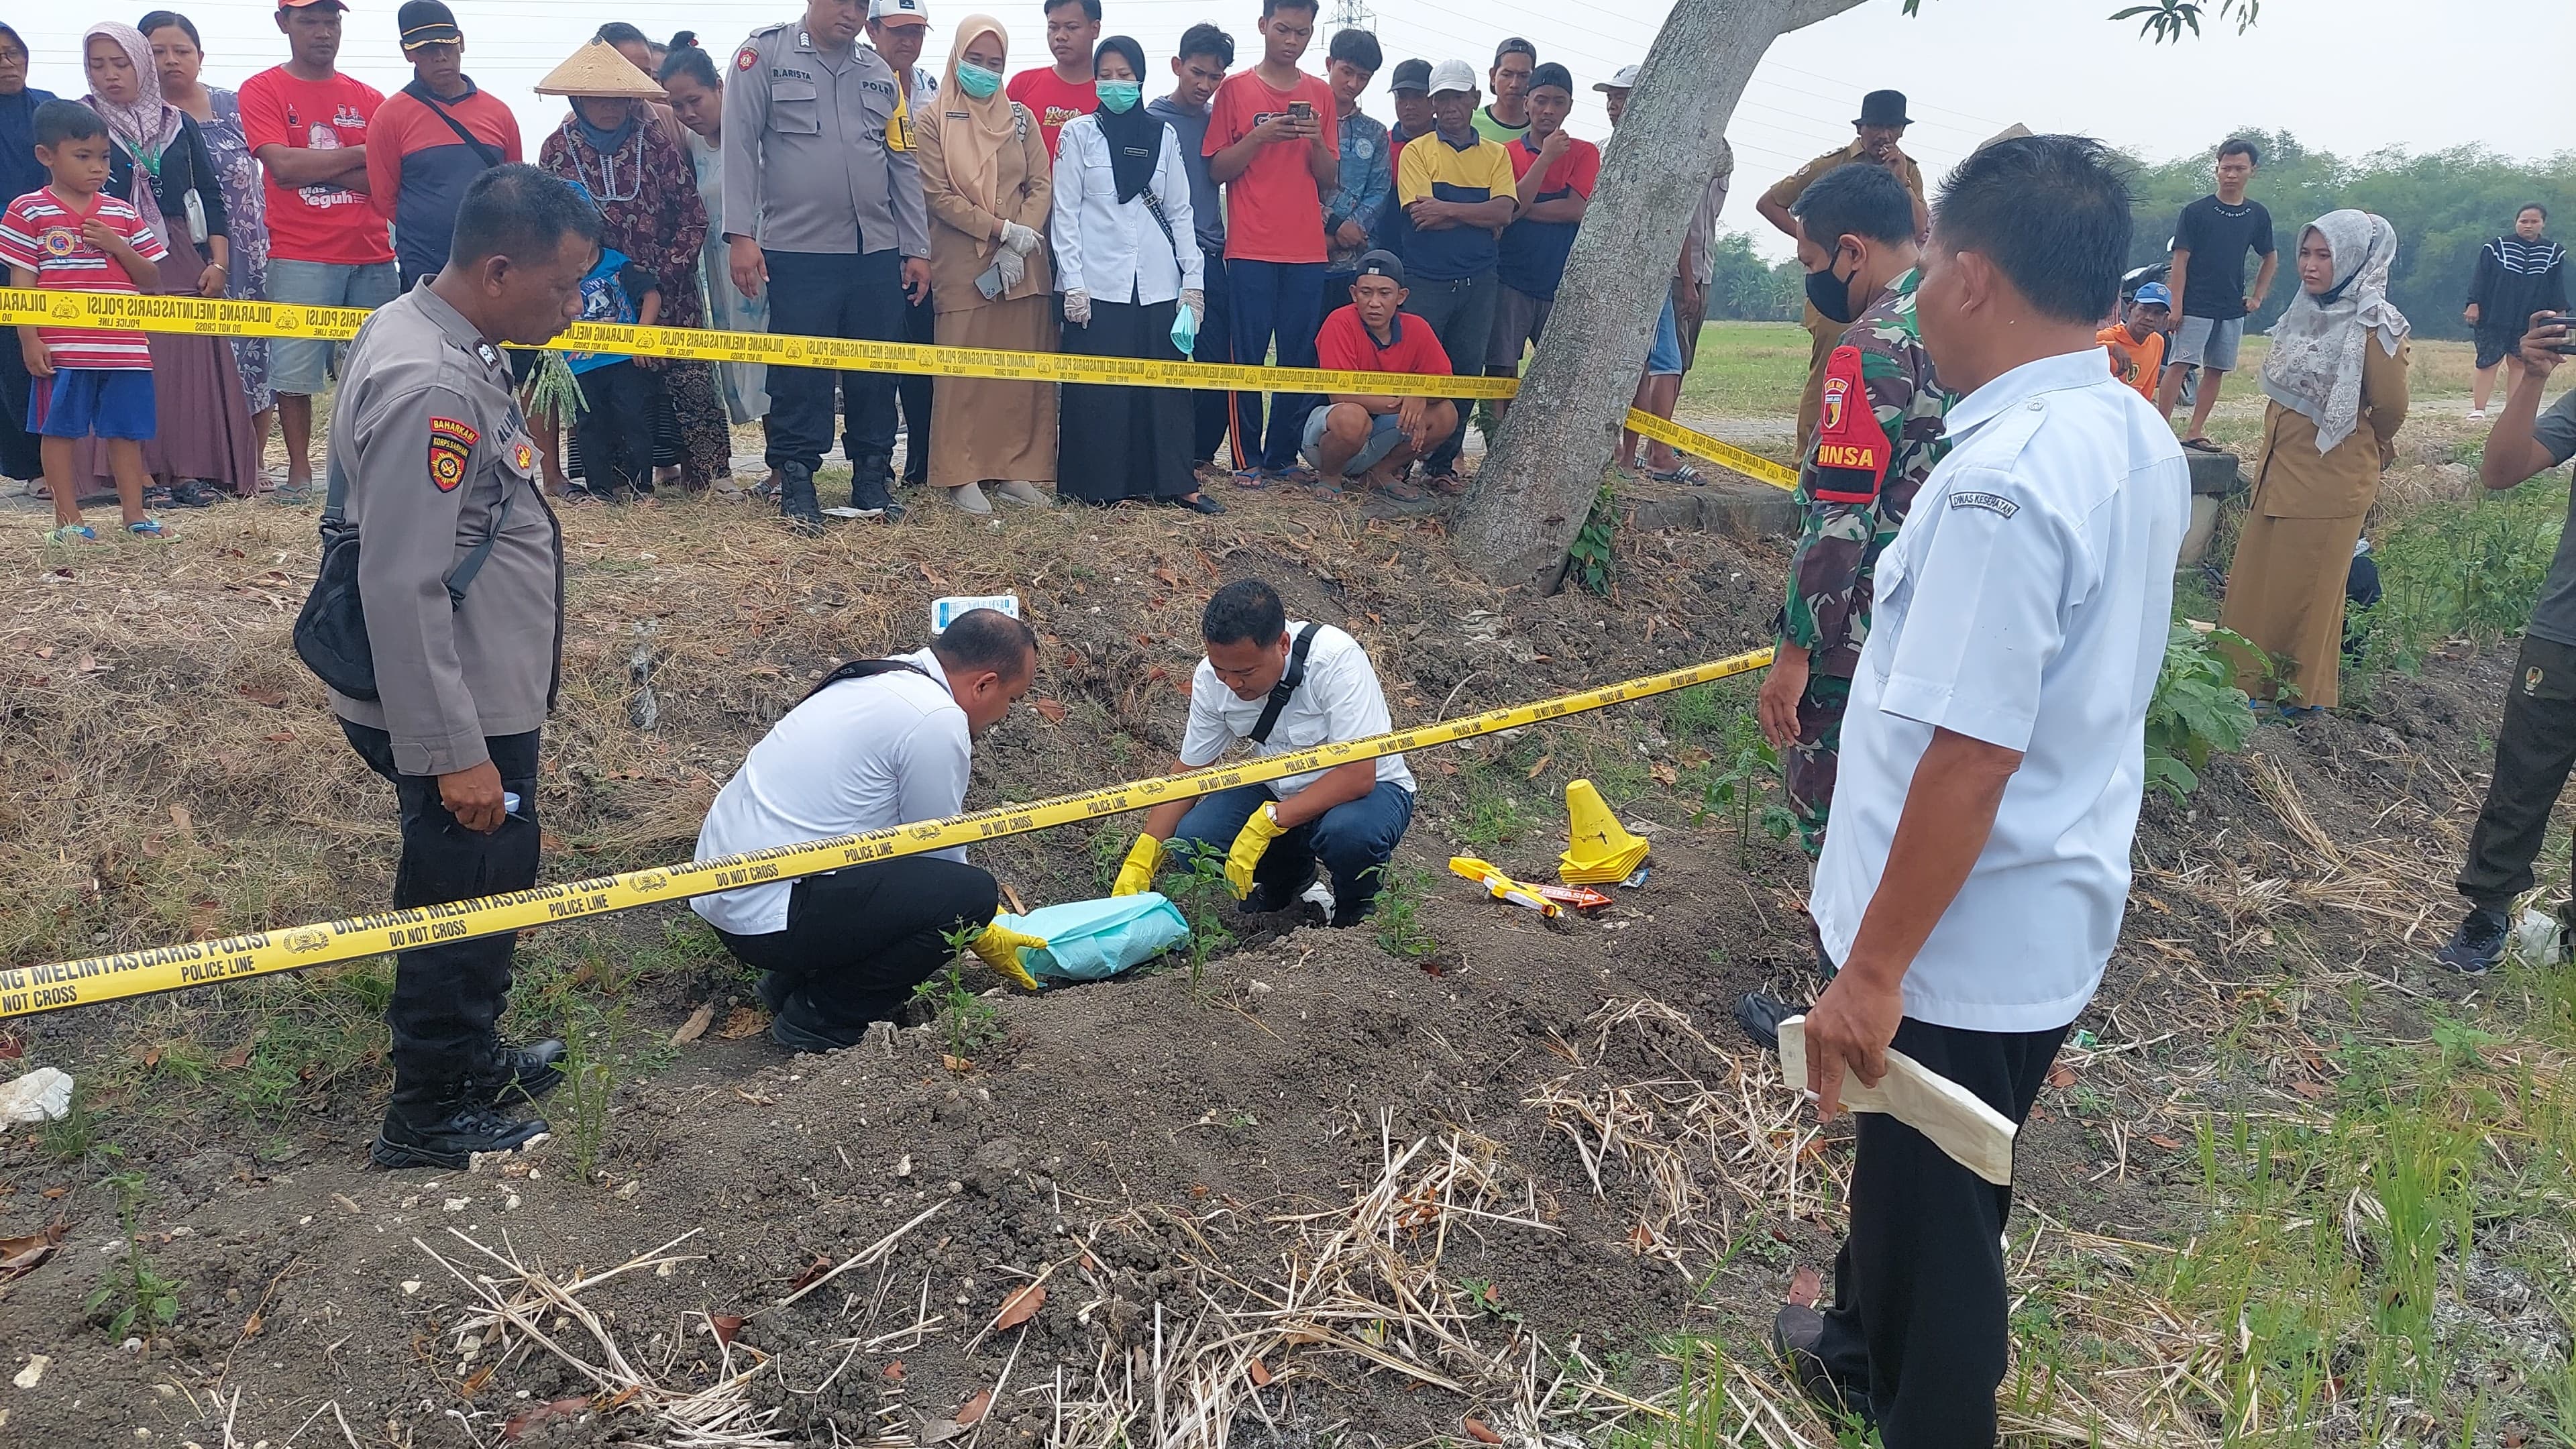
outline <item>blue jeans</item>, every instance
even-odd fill
[[[1277,366],[1311,368],[1316,362],[1314,322],[1321,296],[1326,263],[1281,263],[1229,258],[1225,263],[1232,310],[1233,357],[1243,365],[1260,365],[1270,359],[1275,338]],[[1274,472],[1296,467],[1305,419],[1305,412],[1273,402],[1265,440],[1255,449],[1252,436],[1261,430],[1257,411],[1247,419],[1239,407],[1233,432],[1238,470],[1256,466]],[[1289,402],[1295,394],[1282,394],[1278,402]]]
[[[1395,783],[1380,780],[1370,794],[1335,807],[1273,840],[1253,874],[1268,909],[1284,908],[1303,890],[1318,862],[1330,878],[1335,899],[1334,926],[1355,924],[1371,914],[1387,863],[1409,824],[1414,805],[1412,792]],[[1167,844],[1174,848],[1187,841],[1224,855],[1254,811],[1273,799],[1268,786],[1256,783],[1202,797],[1184,817]]]

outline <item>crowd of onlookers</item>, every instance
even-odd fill
[[[569,103],[531,158],[586,194],[606,219],[603,262],[582,288],[586,319],[766,331],[774,285],[792,299],[781,331],[1118,358],[1513,375],[1542,331],[1601,165],[1599,149],[1565,130],[1578,82],[1524,39],[1505,40],[1490,62],[1401,60],[1387,74],[1392,127],[1360,107],[1387,60],[1365,29],[1330,36],[1320,77],[1301,68],[1316,39],[1314,4],[1268,0],[1250,43],[1202,22],[1159,64],[1103,26],[1099,0],[1044,5],[1047,61],[1017,69],[1006,27],[980,14],[956,23],[943,69],[919,64],[929,21],[921,0],[810,0],[804,16],[712,53],[684,30],[667,45],[613,22],[536,87]],[[205,83],[197,27],[175,10],[84,32],[85,97],[69,103],[28,87],[25,44],[0,26],[0,167],[22,209],[0,238],[19,285],[191,294],[370,309],[439,270],[465,186],[526,149],[510,107],[467,75],[463,31],[441,0],[404,3],[395,37],[415,79],[390,97],[338,69],[346,14],[340,0],[280,0],[285,60],[229,89]],[[1370,491],[1405,506],[1464,491],[1458,463],[1476,414],[1469,403],[857,373],[572,353],[570,395],[531,406],[551,492],[607,499],[741,486],[777,496],[791,523],[821,526],[811,478],[836,440],[854,473],[850,513],[899,517],[898,479],[979,514],[1002,502],[1148,500],[1222,512],[1212,488]],[[157,537],[155,512],[273,489],[292,501],[318,491],[313,399],[331,388],[331,343],[45,330],[0,355],[0,474],[42,482],[56,500],[57,541],[90,537],[77,501],[115,489],[126,528]],[[1704,316],[1712,233],[1732,167],[1721,163],[1693,222],[1638,390],[1639,405],[1669,417]],[[1329,325],[1364,276],[1400,296],[1385,325]],[[735,484],[730,425],[766,422],[764,476]],[[1645,467],[1682,482],[1695,476],[1667,446],[1646,443]],[[1332,445],[1334,405],[1365,423],[1356,452]],[[1636,74],[1596,80],[1616,124]],[[123,253],[92,223],[127,229]]]

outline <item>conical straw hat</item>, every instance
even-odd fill
[[[666,99],[665,91],[608,43],[594,39],[558,66],[534,87],[537,94],[568,97]]]

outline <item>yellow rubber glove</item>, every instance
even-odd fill
[[[995,971],[1026,990],[1037,991],[1042,987],[1023,965],[1021,955],[1027,949],[1044,949],[1049,943],[1044,939],[995,924],[990,924],[967,944],[969,949]]]
[[[1140,835],[1132,846],[1116,876],[1110,894],[1113,898],[1142,893],[1151,888],[1154,875],[1161,861],[1164,848],[1163,842],[1149,835]]]
[[[1253,884],[1254,872],[1271,842],[1285,832],[1273,816],[1274,805],[1266,803],[1249,817],[1228,852],[1225,868],[1227,882],[1238,900],[1246,898]]]

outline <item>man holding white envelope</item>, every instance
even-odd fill
[[[1924,254],[1917,320],[1942,382],[1960,396],[1947,418],[1954,442],[1878,566],[1875,622],[1853,680],[1836,803],[1811,902],[1833,979],[1804,1022],[1807,1085],[1830,1118],[1850,1078],[1875,1087],[1896,1052],[1971,1092],[2015,1126],[2025,1118],[2070,1024],[2092,997],[2119,933],[2143,783],[2143,720],[2166,646],[2173,570],[2190,496],[2184,457],[2152,407],[2102,369],[2093,323],[2111,309],[2130,240],[2130,195],[2098,143],[2060,135],[2003,141],[1971,156],[1946,180]],[[1837,1259],[1831,1309],[1784,1308],[1778,1344],[1809,1392],[1874,1420],[1888,1449],[1983,1449],[1996,1439],[1995,1392],[2006,1366],[2008,1300],[2000,1238],[2010,1198],[1896,1115],[1858,1116],[1849,1235]]]

